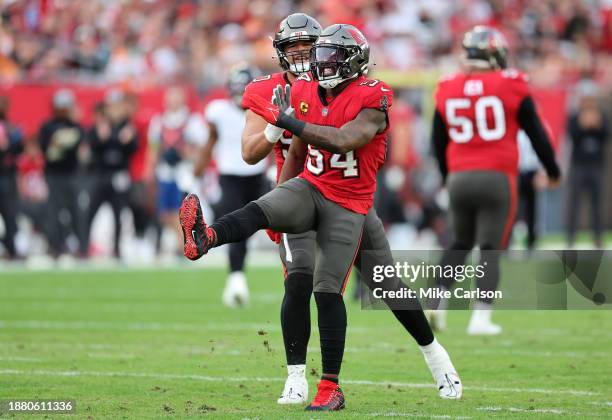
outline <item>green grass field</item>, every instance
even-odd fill
[[[248,273],[252,290],[252,304],[244,310],[226,310],[219,300],[226,274],[222,269],[190,270],[144,271],[0,272],[0,398],[74,399],[77,403],[76,418],[140,418],[212,416],[234,418],[314,418],[300,407],[282,407],[275,404],[284,382],[284,355],[278,318],[282,289],[281,269],[251,269]],[[506,328],[502,337],[475,338],[464,335],[469,313],[456,311],[449,315],[449,330],[438,338],[447,347],[465,384],[463,401],[440,401],[419,349],[387,311],[362,311],[357,303],[348,303],[349,328],[342,380],[348,408],[333,416],[339,418],[399,417],[446,418],[559,418],[612,417],[612,313],[608,311],[498,311],[494,318]],[[313,396],[320,371],[318,337],[314,327],[309,356],[310,392]]]

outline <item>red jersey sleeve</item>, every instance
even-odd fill
[[[362,108],[372,108],[387,112],[392,105],[393,101],[393,90],[385,83],[379,80],[374,80],[366,79],[360,83],[359,88],[363,89],[362,102]]]
[[[501,76],[508,88],[503,90],[509,94],[513,96],[517,104],[520,104],[521,101],[530,95],[529,80],[527,75],[515,69],[509,68],[511,69],[506,69],[501,72]]]
[[[281,83],[277,74],[260,77],[253,80],[246,86],[241,105],[244,110],[248,109],[252,107],[251,99],[255,95],[259,96],[267,100],[271,100],[272,91],[276,85]]]
[[[435,106],[436,110],[442,114],[444,113],[442,107],[444,102],[445,92],[446,91],[445,87],[455,79],[457,75],[453,74],[451,75],[447,75],[440,78],[434,92],[434,98]]]

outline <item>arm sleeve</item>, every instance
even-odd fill
[[[561,173],[556,161],[554,152],[552,148],[550,140],[546,132],[536,111],[535,105],[531,96],[527,96],[522,101],[519,108],[518,117],[518,121],[520,126],[525,132],[529,138],[533,148],[544,167],[549,177],[556,179],[560,177]]]
[[[251,107],[251,98],[254,93],[252,92],[256,89],[253,86],[253,82],[250,82],[245,88],[245,90],[242,97],[241,106],[244,110],[252,108]]]
[[[372,86],[368,85],[359,86],[360,88],[365,90],[365,94],[363,95],[362,108],[372,108],[380,110],[387,113],[393,102],[393,90],[388,85],[383,82],[378,82]]]
[[[446,151],[448,144],[448,133],[442,116],[438,110],[436,110],[433,118],[432,137],[432,142],[434,155],[437,160],[438,164],[443,180],[445,180],[448,172],[446,157]]]

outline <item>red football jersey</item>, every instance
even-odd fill
[[[303,171],[300,176],[310,182],[328,199],[354,212],[366,214],[372,206],[374,193],[376,189],[376,176],[378,169],[384,164],[386,152],[388,124],[384,131],[375,135],[367,145],[344,154],[334,154],[309,145],[308,150],[309,155]],[[360,76],[349,84],[339,95],[324,102],[319,95],[318,82],[305,78],[298,79],[292,86],[291,101],[298,119],[309,123],[327,126],[340,127],[356,118],[360,111],[366,108],[373,108],[387,111],[392,105],[393,93],[391,88],[383,82]]]
[[[243,109],[248,109],[252,107],[251,99],[253,95],[257,95],[271,102],[275,86],[280,85],[284,88],[287,82],[283,71],[255,79],[246,86],[241,105]],[[277,170],[277,181],[280,176],[281,170],[288,152],[292,137],[292,133],[285,130],[282,137],[274,146],[274,151]]]
[[[518,171],[518,157],[517,134],[519,130],[518,113],[521,102],[529,93],[526,76],[514,69],[505,70],[461,73],[442,79],[439,83],[435,95],[436,109],[443,117],[450,140],[446,152],[447,163],[449,172],[476,170],[491,170],[516,175]]]

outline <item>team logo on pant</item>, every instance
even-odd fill
[[[301,101],[300,104],[299,108],[301,113],[304,115],[307,114],[309,107],[308,103]]]

